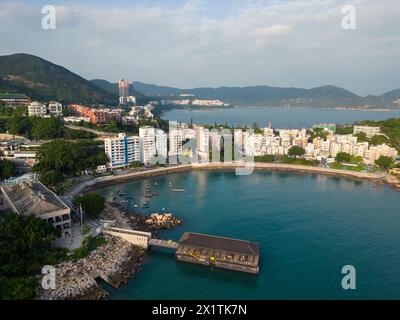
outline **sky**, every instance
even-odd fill
[[[377,1],[373,0],[122,0],[116,1],[96,0],[24,0],[0,0],[0,56],[22,52],[36,55],[63,66],[87,79],[99,78],[114,82],[122,78],[130,80],[182,88],[262,85],[309,88],[325,85],[334,85],[345,88],[361,95],[380,94],[400,87],[400,0]],[[53,5],[56,10],[56,29],[44,30],[42,26],[42,9],[43,5]],[[342,26],[343,16],[342,7],[351,4],[356,12],[355,29],[345,30]]]

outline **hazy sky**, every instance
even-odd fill
[[[0,0],[0,55],[21,52],[34,54],[66,67],[88,79],[100,78],[115,82],[120,78],[185,88],[204,86],[241,86],[254,85],[289,86],[309,88],[327,84],[337,85],[353,91],[358,94],[380,94],[400,87],[400,0],[284,0],[124,0],[117,1],[71,0],[25,0]],[[57,30],[44,31],[41,26],[42,17],[41,8],[47,4],[55,5],[57,14]],[[356,30],[344,30],[341,25],[343,5],[354,5],[357,15]]]

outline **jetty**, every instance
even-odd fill
[[[150,232],[146,232],[112,227],[106,227],[103,232],[110,235],[121,238],[136,246],[146,249],[153,247],[160,247],[175,250],[175,260],[213,267],[233,270],[248,273],[255,274],[259,274],[260,249],[258,243],[254,242],[229,238],[189,232],[185,232],[177,243],[171,240],[155,239]]]

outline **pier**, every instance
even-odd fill
[[[184,233],[178,242],[170,240],[156,239],[152,237],[152,233],[133,230],[110,227],[104,229],[104,233],[121,238],[131,243],[136,246],[146,249],[150,247],[160,247],[175,250],[175,256],[178,261],[193,263],[203,265],[254,274],[259,274],[259,265],[260,251],[258,243],[249,241],[235,239],[188,232]]]

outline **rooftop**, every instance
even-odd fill
[[[0,99],[30,99],[25,94],[13,93],[0,93]]]
[[[69,209],[69,207],[64,203],[52,192],[39,182],[35,181],[29,181],[27,182],[23,182],[17,185],[5,186],[2,189],[8,196],[19,213],[25,215],[34,215],[38,217],[60,210]]]
[[[239,253],[245,255],[259,255],[259,244],[254,242],[235,239],[222,237],[213,236],[202,234],[197,233],[185,232],[179,241],[179,245],[192,246],[203,248],[212,249],[222,251],[235,253]]]

